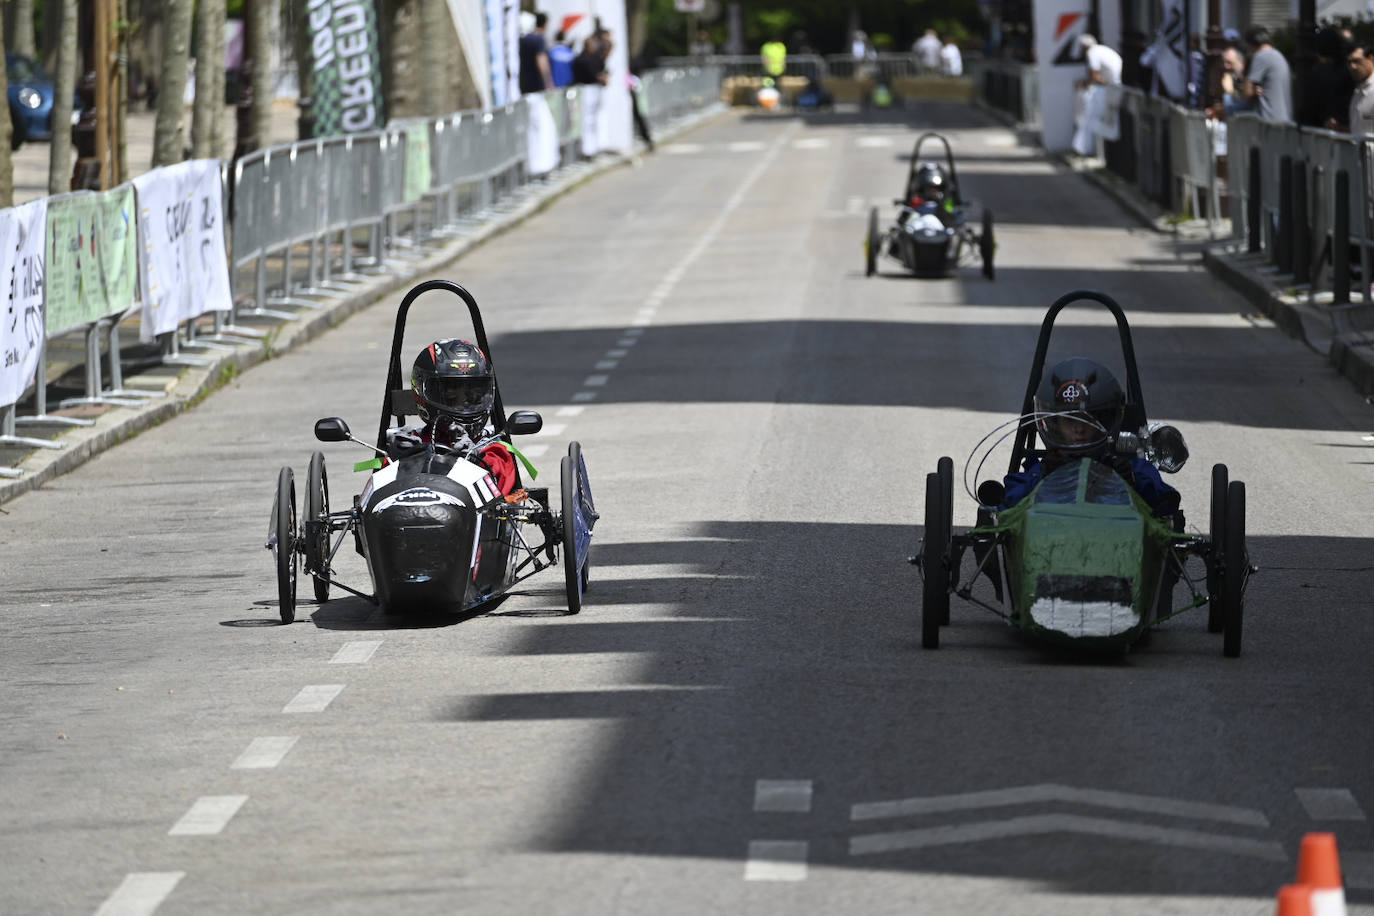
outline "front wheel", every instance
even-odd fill
[[[876,262],[881,242],[879,231],[879,217],[878,210],[875,206],[870,212],[867,235],[865,245],[865,258],[866,276],[872,276],[876,271]]]
[[[995,277],[994,259],[995,239],[993,231],[993,216],[990,210],[985,209],[982,218],[982,232],[979,242],[983,273],[986,278],[992,281]]]
[[[1245,544],[1245,525],[1246,501],[1244,484],[1240,481],[1231,481],[1227,491],[1223,557],[1225,566],[1222,588],[1224,615],[1223,652],[1226,657],[1238,657],[1241,652],[1245,584],[1249,573],[1249,561]]]
[[[279,472],[272,519],[273,548],[278,590],[280,618],[283,624],[291,624],[295,618],[296,590],[298,561],[296,535],[296,514],[294,476],[290,467],[283,467]]]
[[[1222,633],[1225,627],[1223,592],[1226,506],[1229,470],[1225,464],[1217,463],[1212,469],[1210,504],[1209,536],[1212,554],[1207,571],[1206,583],[1208,596],[1208,615],[1207,630],[1212,633]]]
[[[586,554],[587,538],[583,537],[584,552],[579,556],[578,545],[580,532],[589,533],[592,520],[584,510],[590,505],[590,496],[586,491],[584,477],[585,471],[579,443],[571,443],[568,455],[562,459],[560,469],[561,509],[563,566],[565,575],[565,589],[569,614],[578,614],[582,606],[582,597],[589,580],[589,563]]]
[[[328,600],[330,588],[328,577],[329,539],[329,497],[324,454],[317,450],[311,457],[307,476],[305,525],[303,542],[307,571],[312,574],[313,591],[316,601],[322,603]]]
[[[920,565],[923,579],[921,625],[923,648],[934,649],[939,647],[939,627],[949,621],[949,590],[950,572],[948,558],[951,529],[945,500],[946,468],[947,458],[941,460],[938,472],[927,474],[926,483],[924,521],[925,529]],[[949,467],[952,475],[952,462]]]

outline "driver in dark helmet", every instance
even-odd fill
[[[488,360],[480,348],[468,341],[449,338],[436,341],[423,349],[412,364],[411,387],[423,426],[407,426],[394,431],[390,439],[397,452],[422,445],[435,444],[463,453],[494,432],[490,422],[495,396],[495,383]],[[483,447],[477,458],[487,467],[503,495],[511,493],[517,482],[514,458],[504,443],[494,442]]]
[[[1044,376],[1033,398],[1034,418],[1040,438],[1048,451],[1043,457],[1030,459],[1023,471],[1004,477],[1005,493],[1001,508],[1009,507],[1024,499],[1045,475],[1067,461],[1085,457],[1105,463],[1135,489],[1156,516],[1170,516],[1178,510],[1180,497],[1175,489],[1164,483],[1157,468],[1145,459],[1120,453],[1115,448],[1125,412],[1125,396],[1118,382],[1106,367],[1092,360],[1078,357],[1060,362]]]
[[[899,218],[899,222],[906,222],[903,217],[907,216],[913,211],[919,214],[937,215],[943,223],[947,224],[955,209],[955,203],[952,184],[946,171],[942,166],[936,163],[927,162],[920,165],[912,178],[908,191],[907,209]]]

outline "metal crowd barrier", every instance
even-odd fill
[[[725,70],[718,66],[689,66],[648,72],[640,81],[639,100],[642,114],[651,127],[656,128],[667,122],[704,108],[718,100]]]
[[[1034,126],[1040,123],[1038,72],[1036,67],[1019,62],[992,58],[985,58],[971,62],[968,71],[985,104],[1007,114],[1019,123]]]

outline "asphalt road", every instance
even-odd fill
[[[1194,254],[1136,226],[1106,198],[968,108],[928,105],[889,120],[727,116],[587,185],[445,271],[482,303],[507,407],[541,409],[548,425],[529,451],[550,478],[569,439],[583,443],[599,510],[591,591],[580,617],[561,616],[561,576],[548,572],[484,617],[440,622],[382,615],[358,598],[302,605],[300,622],[281,628],[265,538],[276,468],[290,463],[303,478],[316,417],[341,415],[366,437],[377,424],[394,302],[382,302],[304,347],[257,367],[191,411],[9,504],[0,520],[4,615],[0,659],[0,912],[212,914],[511,913],[793,913],[1264,914],[1293,874],[1301,835],[1336,831],[1354,912],[1374,913],[1369,656],[1373,651],[1369,407],[1332,371],[1204,273]],[[997,618],[957,600],[938,652],[919,647],[915,552],[925,475],[945,453],[962,462],[983,434],[1018,411],[1040,318],[1053,298],[1079,286],[1116,295],[1132,317],[1148,409],[1184,429],[1193,460],[1175,479],[1194,525],[1205,525],[1210,465],[1224,461],[1248,486],[1252,579],[1242,658],[1225,659],[1201,612],[1180,616],[1127,656],[1077,658],[1019,642]],[[918,127],[949,133],[966,192],[996,210],[998,279],[967,269],[944,281],[864,275],[861,244],[871,204],[889,220]],[[1055,352],[1116,356],[1104,312],[1066,315]],[[405,352],[466,327],[446,300],[418,306]],[[356,446],[325,445],[336,506],[361,486]],[[956,499],[955,526],[973,523],[973,502]],[[344,572],[365,586],[362,563],[347,556]]]

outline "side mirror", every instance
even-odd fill
[[[315,437],[321,442],[335,442],[348,441],[351,437],[350,431],[344,420],[340,418],[335,417],[331,418],[324,418],[317,421],[314,428]]]
[[[977,496],[980,506],[999,506],[1005,498],[1005,486],[999,481],[989,479],[982,482],[977,489]]]
[[[520,410],[510,414],[507,421],[507,431],[512,435],[530,435],[538,433],[542,428],[542,417],[538,412],[530,410]]]
[[[1176,473],[1184,467],[1189,456],[1189,452],[1181,432],[1175,427],[1164,424],[1151,424],[1149,428],[1149,447],[1153,462],[1160,471],[1166,473]]]

